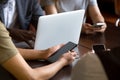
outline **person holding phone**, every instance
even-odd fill
[[[71,80],[109,80],[105,70],[102,63],[99,58],[96,54],[96,53],[89,52],[85,54],[84,53],[84,57],[83,55],[80,59],[75,65],[72,71]]]
[[[76,56],[76,52],[72,51],[67,52],[64,54],[55,62],[45,66],[35,68],[31,68],[26,62],[25,60],[33,60],[42,59],[46,59],[50,56],[61,47],[62,47],[62,45],[58,45],[50,48],[46,50],[41,50],[41,54],[33,54],[29,53],[26,49],[22,50],[20,50],[18,51],[12,41],[10,35],[9,37],[9,33],[1,22],[0,23],[0,66],[1,66],[10,73],[18,80],[48,80],[54,76],[60,69],[69,64],[73,62]],[[46,58],[45,56],[46,54]]]
[[[120,80],[119,73],[120,75],[120,53],[119,55],[120,51],[120,46],[115,47],[113,48],[107,49],[104,44],[94,44],[93,46],[93,50],[92,52],[88,52],[81,57],[80,59],[75,65],[72,71],[72,73],[71,80]]]
[[[57,11],[57,14],[58,13],[77,10],[84,9],[85,9],[86,13],[84,19],[83,25],[82,32],[88,34],[92,34],[98,32],[102,33],[106,30],[107,26],[103,17],[98,6],[97,1],[98,0],[40,0],[42,1],[41,5],[43,3],[44,8],[47,7],[47,12],[45,8],[45,10],[47,13],[48,14],[52,14],[56,13],[55,11]],[[86,21],[87,15],[89,15],[92,21],[92,23],[87,23]],[[55,9],[57,10],[54,10],[55,8],[51,7],[48,8],[47,3],[51,1],[52,2],[54,3],[50,5],[55,7],[57,8]],[[94,25],[98,23],[105,23],[103,24],[102,25],[98,27],[98,25],[94,26]],[[53,10],[52,11],[49,12],[49,10]]]

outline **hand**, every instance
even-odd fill
[[[103,33],[106,29],[107,27],[106,23],[102,26],[101,27],[97,27],[97,28],[92,26],[92,25],[88,23],[85,23],[83,24],[82,33],[89,34],[93,34],[97,32]]]
[[[16,29],[6,29],[9,31],[10,35],[11,36],[13,40],[15,40],[19,42],[25,42],[32,48],[33,48],[33,44],[31,43],[34,43],[35,39],[35,33],[34,33],[31,31],[24,30]],[[31,41],[33,42],[30,42]]]
[[[102,33],[106,30],[107,26],[107,24],[105,22],[104,25],[99,28],[98,26],[98,28],[94,28],[94,32],[98,32]]]
[[[65,62],[65,65],[67,65],[71,63],[76,59],[77,55],[78,54],[74,51],[68,51],[67,53],[63,54],[59,60],[61,60]]]
[[[88,34],[92,34],[95,33],[93,28],[92,25],[88,23],[84,23],[82,27],[82,33]]]
[[[44,53],[39,55],[42,56],[43,59],[47,59],[49,57],[53,54],[65,44],[60,44],[55,46],[54,46],[45,50],[42,50],[43,52]],[[41,53],[41,49],[40,52],[38,53]]]

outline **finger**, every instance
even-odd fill
[[[86,30],[85,33],[88,34],[94,34],[96,32],[93,30]]]
[[[78,54],[74,51],[68,51],[68,53],[72,55],[74,57]]]
[[[96,32],[100,32],[103,33],[105,30],[105,28],[102,28],[100,29],[93,30]]]

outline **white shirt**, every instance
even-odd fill
[[[97,2],[97,0],[58,0],[58,2],[56,4],[57,9],[59,13],[64,12],[72,11],[76,10],[85,9],[85,13],[86,11],[89,5],[90,6],[94,6],[98,5]],[[85,15],[83,22],[84,24],[86,21],[86,17]]]
[[[16,7],[14,6],[16,5],[15,0],[8,0],[8,1],[5,6],[3,10],[4,11],[4,15],[5,25],[8,29],[14,20],[14,16],[16,8],[15,10]]]

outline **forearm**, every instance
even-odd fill
[[[101,13],[98,7],[99,6],[90,6],[89,9],[90,16],[93,22],[94,23],[101,22],[105,22],[104,19],[104,18]]]
[[[46,59],[44,58],[45,56],[44,56],[46,54],[47,51],[45,50],[22,49],[22,48],[17,48],[24,59],[26,59],[26,60],[35,60],[35,59]],[[44,54],[44,55],[43,55]]]
[[[46,15],[53,14],[57,14],[57,10],[54,4],[52,5],[45,6],[44,10],[45,10]]]
[[[4,68],[14,76],[18,79],[16,80],[47,80],[54,76],[61,68],[67,64],[67,61],[64,59],[59,60],[54,63],[51,64],[47,66],[37,68],[33,69],[27,64],[20,54],[17,54],[17,55],[13,57],[1,65],[4,67]]]
[[[37,74],[35,74],[39,76],[39,79],[41,76],[41,79],[46,80],[50,79],[51,78],[62,68],[66,65],[66,62],[64,60],[60,60],[56,62],[46,66],[40,68],[36,68],[35,70]],[[42,73],[42,74],[41,75],[41,73]]]
[[[95,17],[92,18],[93,23],[104,22],[105,22],[105,21],[102,15],[100,14],[96,14]]]
[[[31,67],[27,64],[20,54],[17,54],[17,55],[13,57],[1,65],[3,66],[3,67],[15,77],[16,77],[17,80],[31,80],[33,78],[32,74],[33,76],[33,71]]]
[[[61,47],[64,45],[62,43],[61,45],[57,45],[47,49],[43,50],[38,50],[30,49],[26,49],[18,48],[18,49],[20,53],[23,57],[25,59],[31,60],[38,59],[46,59],[50,56]]]

